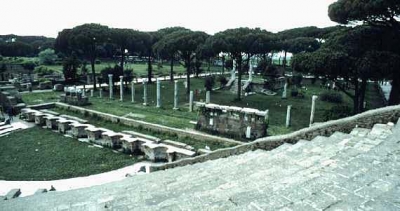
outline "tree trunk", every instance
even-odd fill
[[[188,59],[187,57],[186,70],[187,75],[186,79],[187,85],[187,89],[186,91],[188,97],[190,93],[190,69],[191,67],[190,62],[191,64],[190,58],[190,54]]]
[[[123,74],[124,68],[124,61],[125,57],[124,59],[125,53],[124,55],[124,50],[125,49],[121,48],[121,56],[120,65],[121,71]]]
[[[224,74],[225,64],[225,56],[222,56],[222,74]]]
[[[241,55],[239,55],[239,57],[237,59],[237,63],[238,79],[238,91],[237,100],[241,101],[241,94],[242,88],[241,84],[242,72],[242,62]]]
[[[271,54],[271,60],[270,65],[273,65],[273,57],[274,53],[272,51]]]
[[[174,63],[174,59],[172,58],[171,57],[170,64],[170,80],[171,82],[174,81],[173,67]]]
[[[148,57],[148,83],[152,83],[152,69],[151,56],[151,52],[149,52]]]
[[[211,76],[211,68],[210,70],[211,66],[211,58],[209,58],[208,61],[208,71]]]
[[[367,84],[367,79],[365,79],[363,78],[361,83],[360,92],[360,97],[358,110],[359,112],[363,112],[364,110],[364,103],[366,90]]]
[[[391,105],[396,105],[400,104],[400,78],[399,76],[395,74],[393,80],[391,84],[392,86],[391,91],[389,97],[388,104]]]
[[[92,58],[90,62],[91,62],[92,73],[93,85],[93,89],[96,90],[97,90],[96,83],[96,79],[95,75],[96,77],[95,68],[95,58]]]
[[[359,86],[358,77],[357,77],[355,78],[354,79],[354,86],[355,86],[353,102],[353,112],[354,114],[358,114],[359,112],[358,107],[359,109]]]
[[[286,52],[284,54],[283,63],[282,61],[282,65],[285,69],[286,65],[287,53],[287,51],[283,51]]]

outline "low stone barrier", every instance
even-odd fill
[[[210,135],[193,131],[188,131],[180,129],[165,126],[138,120],[135,120],[110,114],[84,108],[57,102],[55,105],[57,107],[72,111],[78,112],[82,114],[94,117],[98,117],[104,120],[129,126],[136,128],[140,127],[154,131],[169,134],[176,135],[179,137],[188,137],[197,140],[203,141],[203,140],[220,142],[224,142],[238,144],[242,144],[242,142],[231,139]]]
[[[252,142],[229,148],[219,149],[212,152],[191,158],[188,158],[165,164],[150,167],[150,171],[164,170],[167,169],[186,165],[190,165],[201,162],[204,162],[208,160],[212,160],[240,154],[258,149],[271,150],[285,143],[289,143],[293,144],[302,139],[310,140],[318,136],[329,136],[337,131],[348,133],[355,127],[372,128],[373,125],[379,123],[398,122],[400,117],[400,105],[395,106],[390,106],[369,111],[353,116],[337,120],[333,120],[296,131],[292,133],[278,136],[274,136],[258,139]]]
[[[32,105],[27,106],[27,108],[29,108],[37,110],[50,109],[55,108],[55,103],[42,103],[44,104]]]

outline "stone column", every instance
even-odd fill
[[[172,109],[177,110],[178,110],[178,82],[176,79],[174,82],[174,108]]]
[[[99,93],[99,97],[102,98],[102,94],[103,92],[101,87],[100,86]]]
[[[252,76],[253,68],[251,61],[249,63],[249,79],[247,80],[252,81],[253,80]]]
[[[205,103],[210,103],[210,91],[206,91],[206,98]]]
[[[190,91],[189,102],[189,111],[192,112],[193,110],[193,91]]]
[[[233,67],[231,73],[231,80],[235,80],[236,76],[235,77],[236,73],[236,60],[233,60]]]
[[[147,80],[145,79],[142,80],[143,84],[143,90],[144,94],[143,95],[143,105],[145,106],[149,105],[147,103]]]
[[[156,85],[157,83],[157,96],[156,96],[157,98],[156,101],[157,99],[157,103],[156,107],[159,108],[161,107],[161,83],[160,79],[157,78]]]
[[[269,110],[267,110],[266,109],[265,114],[264,120],[267,125],[269,125]]]
[[[113,99],[113,83],[112,78],[113,80],[113,74],[110,74],[108,75],[109,79],[109,98],[112,99]]]
[[[314,120],[315,109],[315,105],[316,99],[319,97],[315,95],[313,95],[312,98],[312,104],[311,109],[310,122],[309,126],[311,126],[313,124]]]
[[[287,108],[286,123],[286,127],[290,127],[291,123],[291,109],[292,105],[288,105]]]
[[[283,92],[282,93],[282,99],[286,99],[287,97],[287,85],[288,87],[287,83],[285,83]]]
[[[135,97],[135,91],[134,82],[132,79],[131,86],[131,93],[132,103],[136,102],[135,101],[134,99]]]
[[[95,96],[94,95],[94,90],[92,88],[90,91],[91,97]]]
[[[85,90],[86,92],[85,88],[85,86],[82,90],[81,88],[82,92],[82,97],[85,97],[86,95]]]
[[[120,80],[120,101],[123,101],[123,76],[119,76]]]

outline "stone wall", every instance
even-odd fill
[[[240,154],[253,150],[260,149],[271,150],[285,143],[295,143],[301,139],[311,140],[317,136],[328,136],[337,131],[348,133],[355,127],[371,128],[374,124],[379,123],[398,122],[400,117],[400,105],[395,106],[391,106],[378,109],[372,110],[353,116],[337,120],[330,121],[299,130],[289,134],[284,135],[267,137],[258,139],[250,143],[228,148],[216,150],[210,153],[187,159],[183,159],[178,161],[156,166],[150,166],[151,171],[163,170],[181,166],[194,164],[200,162],[204,162],[208,160],[212,160]]]
[[[229,135],[233,137],[239,138],[246,141],[252,140],[266,136],[267,122],[266,124],[265,118],[266,112],[248,108],[232,107],[214,104],[206,104],[198,102],[196,105],[199,110],[199,115],[196,127],[196,129],[213,133]]]

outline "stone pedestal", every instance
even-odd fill
[[[286,123],[286,127],[290,127],[291,125],[291,109],[292,105],[288,105],[287,108]]]
[[[193,91],[190,91],[189,102],[189,111],[192,112],[193,110]]]
[[[99,90],[99,97],[102,98],[102,94],[103,92],[101,88]]]
[[[156,83],[157,85],[157,103],[156,107],[159,108],[161,107],[161,83],[159,79],[158,78]]]
[[[123,76],[118,77],[120,78],[120,101],[123,101]]]
[[[319,96],[313,95],[312,98],[312,104],[311,109],[310,122],[309,126],[310,126],[312,125],[314,121],[315,107],[315,103],[318,97]]]
[[[174,108],[172,109],[177,110],[178,110],[178,81],[176,81],[178,80],[174,81]]]
[[[266,110],[265,113],[264,120],[267,125],[269,124],[269,110]]]
[[[109,79],[109,98],[112,99],[113,99],[113,74],[110,74],[108,75]]]
[[[286,99],[287,97],[287,85],[288,87],[287,83],[285,83],[283,92],[282,93],[282,99]]]
[[[94,95],[94,90],[92,88],[90,91],[91,97],[95,96]]]
[[[210,103],[210,91],[206,91],[206,98],[205,103]]]

